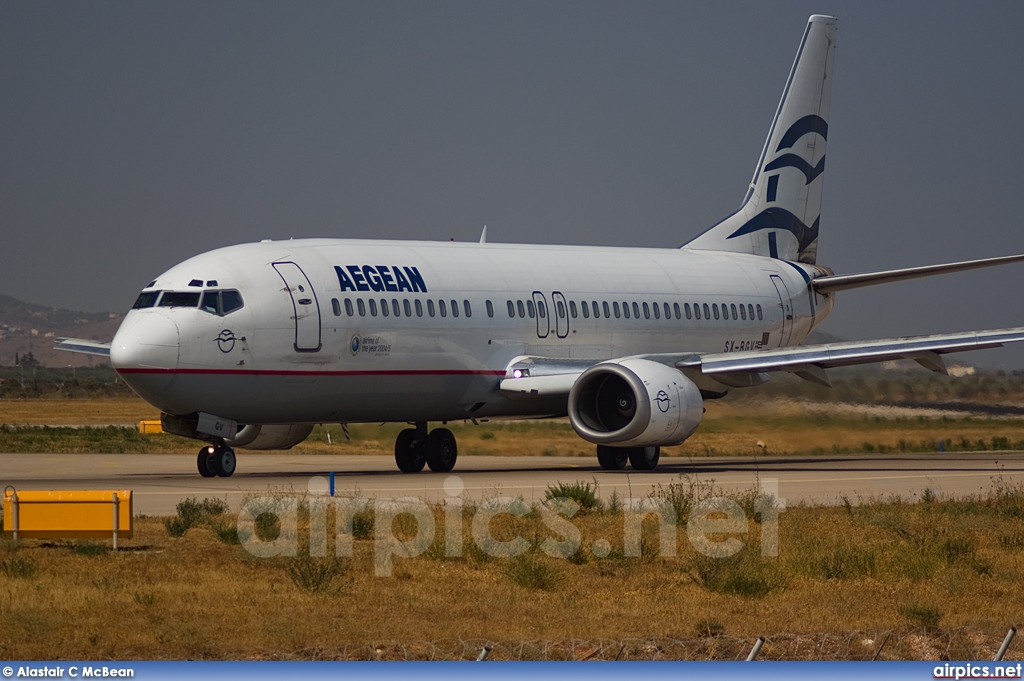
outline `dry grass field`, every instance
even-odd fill
[[[762,557],[762,530],[750,493],[736,498],[748,519],[746,532],[707,535],[714,541],[737,539],[745,547],[732,558],[709,558],[696,552],[679,526],[675,556],[661,554],[652,516],[648,520],[639,556],[625,556],[622,511],[604,508],[585,509],[570,521],[581,533],[582,549],[569,558],[551,557],[542,550],[542,540],[566,537],[550,529],[536,510],[519,519],[503,513],[490,523],[494,539],[526,538],[529,550],[515,558],[490,557],[471,538],[472,507],[463,516],[462,556],[447,556],[442,529],[421,556],[395,559],[391,576],[374,576],[375,531],[371,514],[361,514],[352,526],[354,552],[351,558],[308,558],[308,515],[299,514],[298,557],[256,558],[239,545],[232,517],[182,508],[174,519],[140,518],[125,549],[113,554],[98,544],[34,540],[0,544],[0,659],[414,659],[472,657],[478,644],[496,646],[492,659],[730,659],[744,656],[755,636],[768,636],[761,659],[870,659],[887,638],[879,659],[989,659],[1009,626],[1019,625],[1024,601],[1024,490],[1001,487],[985,498],[942,500],[929,497],[917,505],[878,501],[842,508],[790,508],[779,515],[778,557]],[[714,490],[683,480],[659,492],[686,517],[693,504]],[[254,526],[269,539],[278,531],[271,516],[260,516]],[[415,528],[409,516],[397,516],[394,533],[406,539]],[[608,540],[608,556],[594,547],[596,538]],[[434,508],[438,528],[445,528],[442,511]],[[1006,658],[1022,659],[1020,644]],[[569,494],[586,501],[582,486]]]

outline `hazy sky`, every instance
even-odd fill
[[[840,21],[818,262],[844,273],[1024,252],[1024,224],[1019,211],[1024,175],[1023,3],[759,2],[303,2],[4,2],[0,3],[0,233],[3,243],[0,292],[41,304],[93,311],[125,310],[154,275],[205,249],[260,239],[314,236],[476,240],[485,223],[492,241],[676,247],[737,208],[756,161],[809,13],[835,13]],[[842,293],[824,329],[853,339],[1024,325],[1021,301],[1024,264]],[[1024,351],[999,350],[969,360],[1024,368]]]

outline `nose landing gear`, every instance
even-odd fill
[[[224,444],[216,445],[207,445],[199,451],[197,459],[197,467],[201,476],[208,478],[217,476],[224,477],[230,477],[236,470],[236,456],[234,450]]]

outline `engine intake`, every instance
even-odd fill
[[[569,396],[568,407],[570,423],[581,438],[596,444],[623,446],[664,446],[680,444],[696,430],[703,416],[703,403],[698,387],[676,369],[650,360],[626,359],[600,363],[586,370],[575,382]]]

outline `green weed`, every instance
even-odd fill
[[[295,558],[288,562],[285,568],[287,574],[298,588],[306,593],[315,594],[323,593],[329,590],[335,578],[349,571],[349,562],[336,558],[315,558],[307,556]]]
[[[554,566],[528,554],[524,554],[511,560],[505,569],[505,575],[514,583],[523,588],[545,591],[554,591],[563,580],[563,574]]]
[[[601,501],[597,496],[598,484],[594,483],[576,481],[572,483],[560,483],[556,485],[549,485],[545,493],[545,501],[560,499],[570,499],[576,502],[582,511],[600,511],[602,507]]]
[[[36,563],[30,559],[15,556],[8,559],[0,560],[0,571],[9,578],[29,579],[36,575],[38,569]]]
[[[933,628],[938,626],[942,616],[941,611],[936,607],[931,605],[917,604],[906,604],[899,607],[899,614],[915,625],[927,628]]]

